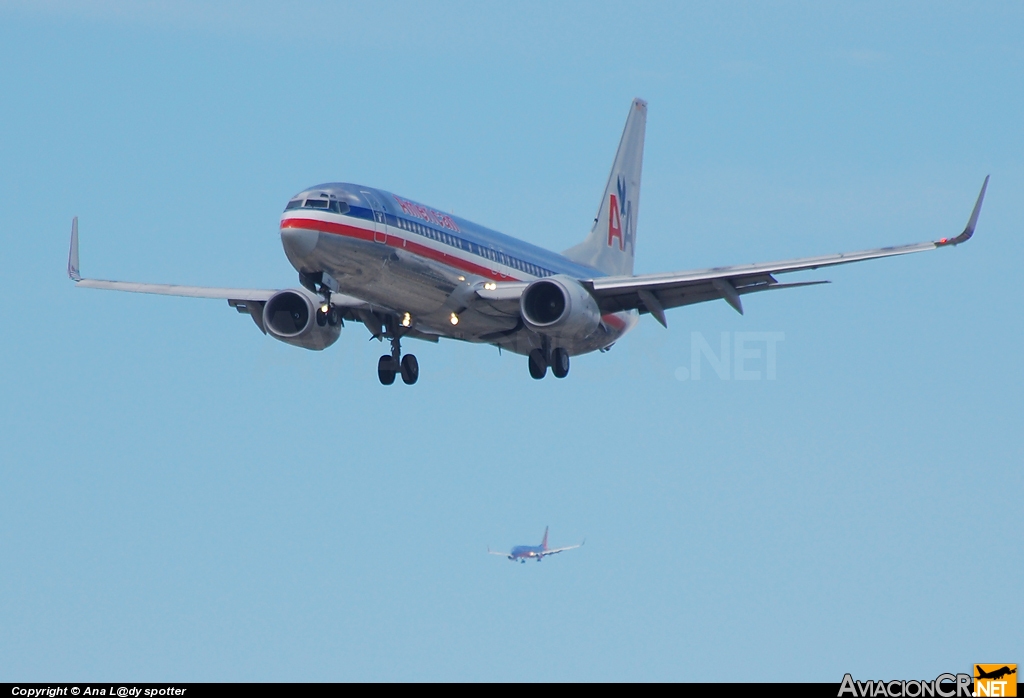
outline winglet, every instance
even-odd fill
[[[77,216],[73,218],[72,225],[70,246],[68,264],[67,270],[69,278],[76,282],[81,281],[81,277],[79,269],[79,251],[78,228],[78,220]]]
[[[967,241],[973,236],[986,191],[990,176],[986,176],[977,200],[967,225],[961,234],[951,239],[944,238],[935,243],[937,247],[952,245],[954,246]]]

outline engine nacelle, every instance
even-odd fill
[[[277,293],[266,302],[263,312],[263,324],[266,331],[278,340],[297,346],[313,350],[322,350],[333,344],[339,338],[341,325],[319,324],[317,320],[317,310],[316,299],[299,290],[285,290]]]
[[[534,331],[550,336],[568,339],[587,337],[597,329],[601,321],[601,313],[595,300],[584,287],[572,278],[562,275],[536,280],[528,286],[520,298],[520,310],[525,323]]]

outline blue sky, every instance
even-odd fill
[[[0,680],[722,680],[812,680],[926,678],[981,662],[1020,662],[1024,380],[1020,292],[1024,175],[1024,10],[1019,3],[857,3],[572,4],[84,3],[59,1],[0,3],[0,327]],[[609,353],[576,358],[568,380],[531,381],[524,358],[461,344],[411,345],[421,361],[420,383],[382,388],[373,370],[381,348],[356,324],[323,354],[276,344],[224,303],[75,290],[63,275],[71,216],[80,215],[83,273],[108,278],[264,288],[296,284],[277,237],[277,218],[291,194],[322,181],[354,181],[385,188],[559,251],[586,234],[632,97],[650,101],[636,268],[641,273],[835,252],[956,235],[986,174],[993,176],[975,240],[960,248],[806,274],[832,285],[749,297],[743,318],[720,302],[670,312],[668,331],[647,318]],[[699,381],[687,376],[695,336],[715,346],[744,332],[780,333],[775,380],[720,379],[706,362]],[[556,545],[588,540],[584,548],[537,564],[513,565],[485,551],[538,541],[546,524]]]

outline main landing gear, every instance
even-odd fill
[[[401,375],[403,382],[408,385],[416,384],[419,373],[418,361],[415,356],[411,354],[401,355],[400,335],[395,333],[391,339],[391,354],[381,356],[378,362],[378,377],[382,385],[390,385],[394,383],[397,375]]]
[[[530,375],[535,379],[541,379],[545,377],[549,364],[555,377],[561,379],[568,375],[570,364],[569,353],[564,349],[559,347],[550,351],[550,360],[544,350],[539,348],[531,350],[528,356],[528,360]]]

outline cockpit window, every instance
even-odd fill
[[[332,198],[297,198],[290,201],[286,206],[286,211],[302,208],[306,209],[327,210],[339,214],[346,214],[350,212],[350,207],[348,203]]]

